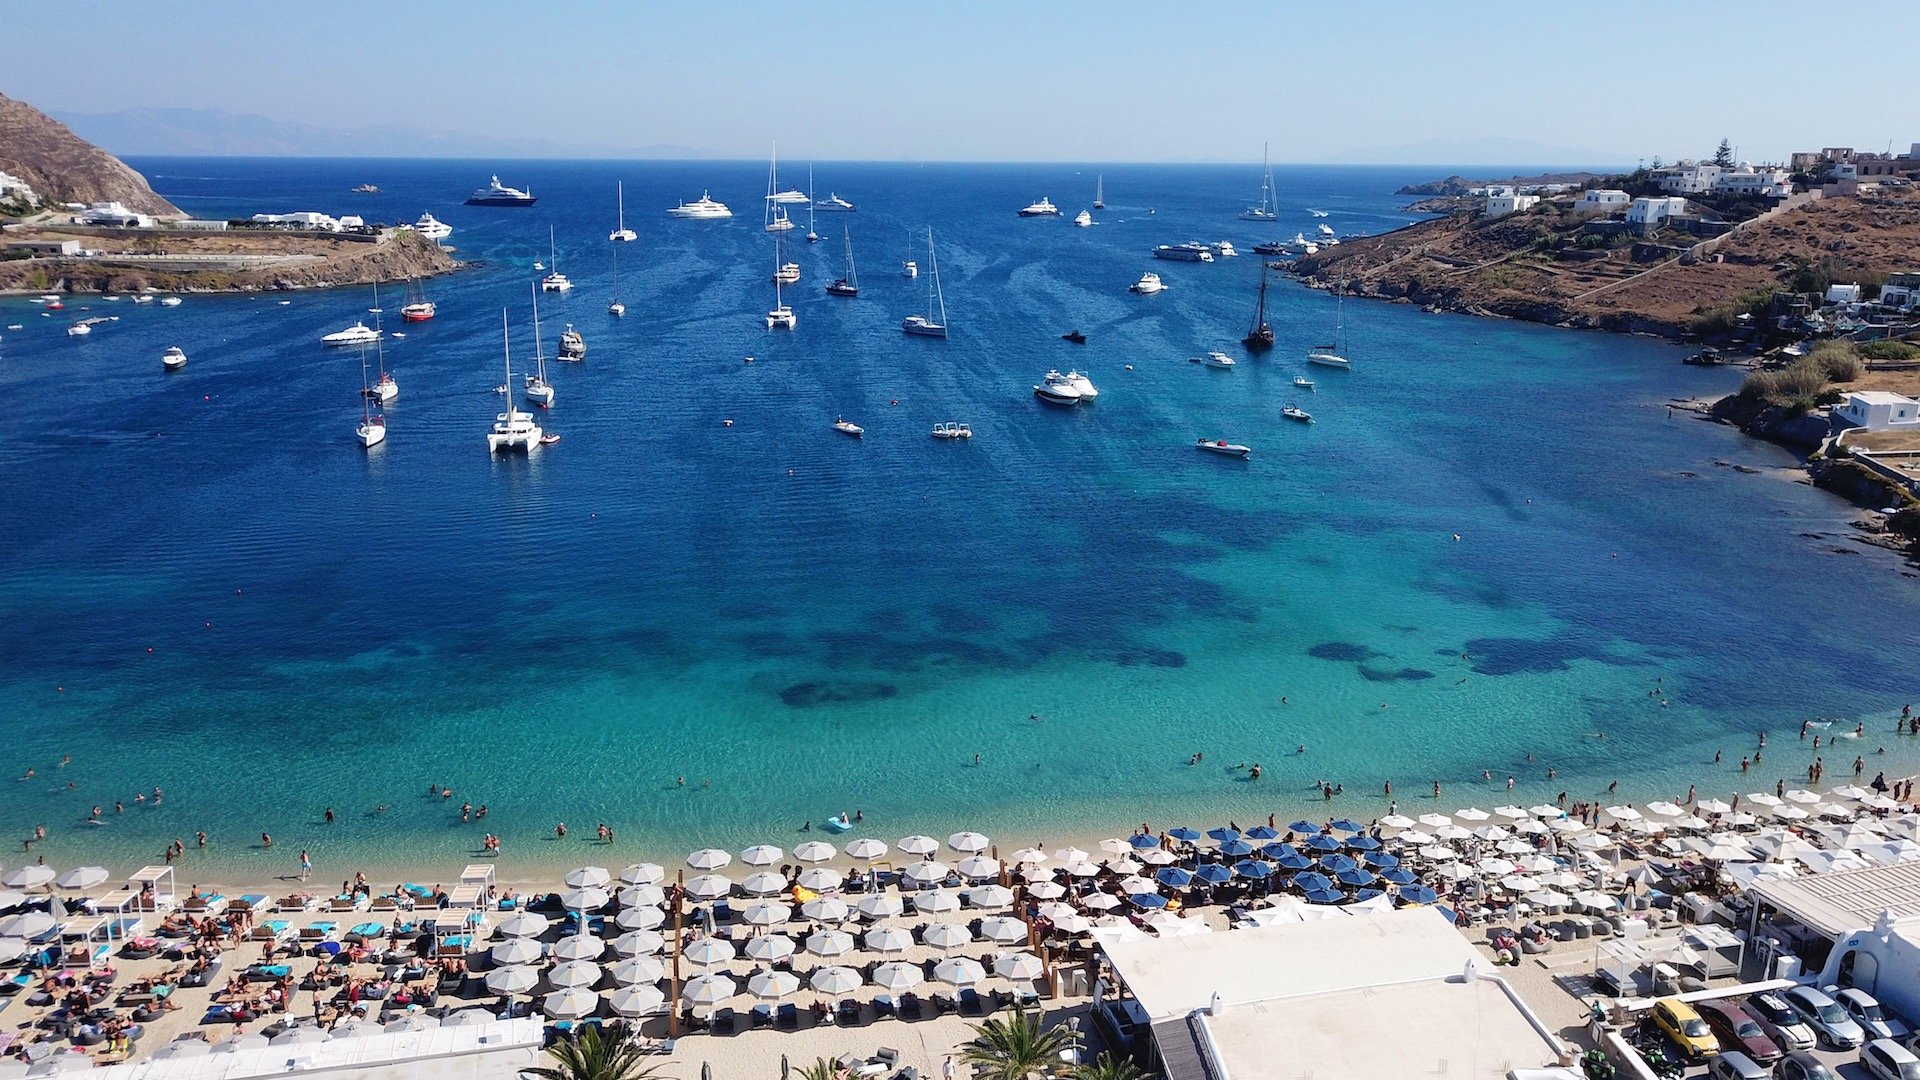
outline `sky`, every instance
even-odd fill
[[[1246,161],[1269,142],[1274,162],[1612,164],[1710,154],[1724,136],[1755,162],[1825,145],[1904,149],[1920,137],[1908,73],[1889,57],[1913,55],[1920,31],[1910,2],[1622,2],[1452,8],[1427,2],[1259,3],[1245,0],[1075,3],[927,3],[838,0],[832,4],[498,2],[494,0],[317,1],[300,5],[206,0],[131,3],[86,4],[88,27],[130,26],[132,33],[88,33],[81,63],[52,36],[7,52],[0,91],[60,116],[159,108],[220,109],[333,132],[373,132],[501,155],[764,157],[774,139],[796,160]],[[1817,72],[1834,72],[1836,90],[1822,91]]]

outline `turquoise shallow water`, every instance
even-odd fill
[[[1722,428],[1666,415],[1667,398],[1724,392],[1734,375],[1679,366],[1679,350],[1654,342],[1348,303],[1353,372],[1317,371],[1310,429],[1278,418],[1303,352],[1332,326],[1332,299],[1275,283],[1276,351],[1226,372],[1184,362],[1242,335],[1260,265],[1251,254],[1202,267],[1149,261],[1154,243],[1289,236],[1326,220],[1345,233],[1402,224],[1395,170],[1283,170],[1277,227],[1233,218],[1259,180],[1251,169],[1105,167],[1110,208],[1095,229],[1014,218],[1013,209],[1047,193],[1071,216],[1091,193],[1092,167],[823,165],[819,182],[862,205],[859,214],[819,218],[826,243],[798,246],[797,333],[768,335],[770,243],[746,214],[729,224],[669,222],[658,209],[707,186],[737,209],[754,207],[765,176],[756,164],[526,164],[540,204],[527,212],[460,208],[486,163],[137,161],[196,213],[325,208],[405,221],[431,208],[478,269],[428,286],[442,313],[388,350],[402,387],[388,444],[369,457],[354,444],[357,361],[315,343],[369,305],[358,289],[272,298],[192,298],[176,310],[94,302],[122,319],[79,341],[22,301],[0,301],[0,381],[22,436],[0,447],[12,484],[0,532],[0,686],[9,738],[0,768],[38,776],[0,785],[0,840],[48,825],[47,860],[146,861],[174,836],[212,835],[209,874],[277,873],[301,845],[328,867],[456,867],[490,827],[520,863],[577,863],[598,820],[618,828],[624,853],[795,839],[800,823],[857,806],[880,837],[973,826],[1017,842],[1315,805],[1316,780],[1342,783],[1341,812],[1379,813],[1383,783],[1422,810],[1438,778],[1449,806],[1521,799],[1594,796],[1619,778],[1624,796],[1755,789],[1805,768],[1791,730],[1809,716],[1860,718],[1877,734],[1912,694],[1920,601],[1889,555],[1845,549],[1846,506],[1767,471],[1788,457]],[[497,406],[499,307],[511,304],[518,355],[528,348],[524,289],[552,223],[577,290],[543,308],[549,340],[570,320],[589,337],[588,363],[558,370],[557,445],[528,461],[489,461],[481,437]],[[933,220],[954,338],[907,340],[896,327],[924,293],[896,273],[909,231]],[[1039,407],[1028,389],[1049,366],[1090,370],[1102,398],[1073,413]],[[626,320],[609,319],[611,186],[619,177],[640,242],[621,251]],[[1830,780],[1847,774],[1855,751],[1904,772],[1914,755],[1889,736],[1827,754]],[[853,303],[820,295],[851,229],[865,288]],[[422,793],[440,781],[493,811],[477,828]],[[1195,453],[1193,438],[1221,435],[1256,447],[1247,464]],[[1733,762],[1766,728],[1777,753],[1743,785]],[[971,444],[935,443],[925,432],[948,418],[972,423]],[[158,353],[177,342],[193,357],[184,374],[162,377]],[[1124,292],[1148,268],[1172,285],[1153,299]],[[859,443],[827,430],[836,414],[867,426]],[[363,179],[387,194],[346,196]]]

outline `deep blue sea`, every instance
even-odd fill
[[[1276,279],[1269,299],[1279,347],[1255,360],[1239,350],[1261,272],[1253,243],[1302,231],[1377,232],[1412,221],[1393,189],[1445,169],[1277,168],[1282,219],[1268,226],[1235,218],[1259,194],[1259,167],[816,164],[814,184],[860,206],[794,232],[796,332],[768,332],[774,241],[759,228],[765,164],[138,159],[157,189],[199,216],[314,210],[402,222],[433,211],[472,270],[426,283],[440,317],[387,344],[401,390],[383,448],[360,449],[357,356],[317,343],[373,305],[370,289],[188,299],[177,308],[86,300],[51,318],[22,298],[0,299],[1,381],[11,420],[0,531],[0,692],[7,736],[0,786],[0,841],[48,827],[47,861],[150,861],[172,837],[210,833],[209,875],[280,872],[300,846],[331,867],[459,866],[488,829],[522,865],[583,862],[596,821],[616,827],[622,851],[669,854],[702,844],[793,843],[801,823],[859,807],[873,836],[975,827],[1017,844],[1300,807],[1336,781],[1343,813],[1379,814],[1388,780],[1405,809],[1595,797],[1618,778],[1623,798],[1768,788],[1812,759],[1791,732],[1806,717],[1865,721],[1870,737],[1826,754],[1829,781],[1920,757],[1885,731],[1914,690],[1920,597],[1894,557],[1846,541],[1847,505],[1793,481],[1786,453],[1665,409],[1668,398],[1726,392],[1738,375],[1680,366],[1681,349],[1655,341],[1346,303],[1350,373],[1306,368],[1302,353],[1333,330],[1334,299]],[[564,439],[526,459],[490,459],[483,437],[498,408],[501,308],[511,313],[516,365],[532,352],[528,289],[553,227],[573,293],[542,298],[546,349],[569,322],[589,341],[587,362],[554,369],[559,401],[541,421]],[[898,321],[925,303],[926,228],[934,230],[952,338],[907,338]],[[1100,400],[1070,412],[1037,404],[1029,389],[1049,367],[1089,371]],[[492,171],[540,197],[531,210],[462,207]],[[1152,261],[1152,246],[1230,239],[1243,255],[1207,265]],[[611,318],[615,180],[639,240],[618,252],[625,319]],[[663,209],[707,189],[737,211],[731,222],[673,221]],[[849,230],[863,290],[855,301],[821,293],[838,269]],[[120,318],[82,339],[61,332],[82,305]],[[1763,766],[1743,779],[1735,764],[1764,728],[1777,734]],[[1195,452],[1196,437],[1251,444],[1246,463]],[[1089,202],[1102,173],[1108,207],[1087,230],[1066,220]],[[1023,221],[1013,211],[1045,194],[1066,217]],[[1210,348],[1243,357],[1231,371],[1186,362]],[[969,444],[927,437],[944,420],[971,423]],[[1126,291],[1149,268],[1170,285],[1154,298]],[[1278,416],[1295,396],[1315,415],[1310,428]],[[164,376],[159,356],[178,343],[192,360]],[[455,805],[488,805],[487,821],[461,826]],[[867,428],[858,442],[829,429],[837,415]]]

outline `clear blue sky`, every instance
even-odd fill
[[[1276,161],[1326,161],[1377,148],[1412,148],[1400,161],[1503,160],[1489,139],[1607,153],[1607,163],[1710,153],[1724,134],[1756,161],[1826,144],[1903,148],[1920,137],[1920,115],[1902,59],[1920,46],[1920,11],[1904,2],[1603,3],[1460,7],[1429,2],[893,3],[841,0],[828,4],[623,3],[463,0],[289,4],[204,0],[164,5],[112,1],[75,8],[66,24],[86,39],[66,49],[55,8],[12,19],[41,25],[7,49],[0,90],[54,112],[102,113],[141,107],[219,108],[332,129],[402,127],[490,136],[504,155],[523,140],[624,151],[666,143],[721,157],[760,157],[774,138],[796,159],[1171,161],[1250,159],[1267,140]]]

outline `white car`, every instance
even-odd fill
[[[1785,1052],[1812,1050],[1818,1043],[1813,1031],[1786,1002],[1778,993],[1769,992],[1750,996],[1744,1003],[1748,1011],[1756,1017],[1767,1034]]]
[[[1920,1059],[1893,1039],[1881,1038],[1869,1042],[1861,1051],[1860,1062],[1872,1075],[1882,1080],[1920,1080]]]

